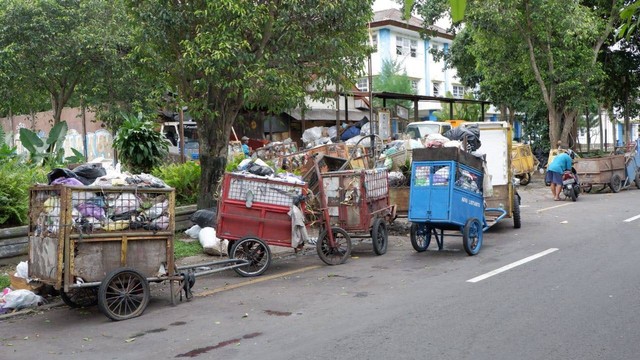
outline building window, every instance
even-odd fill
[[[411,86],[412,90],[416,93],[418,93],[418,88],[419,80],[413,79],[411,81]]]
[[[453,88],[453,96],[456,98],[463,98],[464,92],[464,88],[463,86],[453,85],[452,90]]]
[[[372,34],[371,37],[371,45],[373,49],[372,51],[375,53],[378,49],[378,39],[377,34]]]
[[[414,40],[397,36],[396,39],[396,55],[409,55],[414,58],[417,57],[417,40]]]
[[[369,91],[368,80],[367,78],[362,78],[358,80],[356,86],[358,89],[358,90],[366,92]]]
[[[438,82],[433,82],[433,96],[439,96],[441,95],[441,91],[440,90],[441,84]]]

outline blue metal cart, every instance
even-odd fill
[[[414,149],[409,200],[408,219],[411,223],[411,244],[417,252],[426,251],[433,237],[435,237],[439,249],[442,250],[445,230],[449,236],[462,236],[463,246],[468,255],[476,255],[482,246],[483,232],[491,226],[506,216],[507,212],[501,208],[486,208],[483,196],[483,169],[481,160],[468,153],[456,148]],[[461,235],[451,232],[451,230],[460,231]]]

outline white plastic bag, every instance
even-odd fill
[[[201,229],[198,235],[199,241],[202,246],[205,253],[209,255],[226,255],[228,242],[226,239],[222,241],[218,238],[217,238],[215,229],[210,227],[206,227]]]
[[[199,238],[199,234],[202,228],[198,225],[193,225],[193,226],[185,231],[185,234],[194,239],[197,238]]]
[[[18,277],[26,279],[28,279],[28,262],[26,261],[21,261],[16,267],[16,271],[15,276]]]
[[[5,303],[2,307],[6,308],[19,309],[36,306],[40,303],[44,303],[44,299],[41,296],[37,295],[31,291],[22,289],[18,289],[10,292],[4,295],[3,299]]]

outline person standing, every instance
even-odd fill
[[[565,149],[560,146],[559,149],[559,153],[552,161],[547,167],[546,182],[550,183],[551,191],[554,197],[554,200],[557,201],[561,200],[559,196],[562,190],[562,176],[565,170],[571,170],[572,166],[572,159]]]
[[[248,145],[249,138],[247,136],[243,136],[241,139],[242,146],[242,150],[245,156],[246,157],[250,157],[250,149]]]

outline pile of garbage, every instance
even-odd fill
[[[170,220],[168,212],[169,202],[166,192],[134,192],[124,191],[108,192],[83,191],[75,188],[72,191],[72,215],[76,230],[86,233],[99,230],[110,231],[118,231],[126,229],[165,230],[169,227]],[[63,168],[53,169],[48,175],[49,185],[63,185],[77,187],[99,186],[104,189],[116,187],[129,186],[140,188],[165,189],[169,188],[163,181],[149,174],[138,174],[134,175],[121,171],[119,166],[104,168],[101,163],[88,163],[71,170]],[[54,234],[58,232],[60,213],[62,209],[60,195],[56,192],[47,192],[43,191],[38,194],[47,198],[42,200],[43,206],[41,212],[35,215],[38,220],[38,230]]]
[[[19,263],[14,274],[11,275],[11,287],[3,289],[0,295],[0,314],[3,314],[26,308],[35,307],[44,303],[45,303],[45,298],[36,293],[37,289],[41,288],[41,283],[35,282],[28,278],[28,263],[25,261]]]
[[[302,138],[305,148],[309,149],[321,145],[340,142],[341,141],[349,145],[353,145],[359,142],[364,146],[370,146],[366,144],[367,140],[359,141],[364,137],[371,134],[369,118],[365,116],[356,123],[349,125],[344,122],[341,126],[342,131],[338,137],[338,129],[335,125],[330,127],[316,127],[310,128],[304,131]]]

